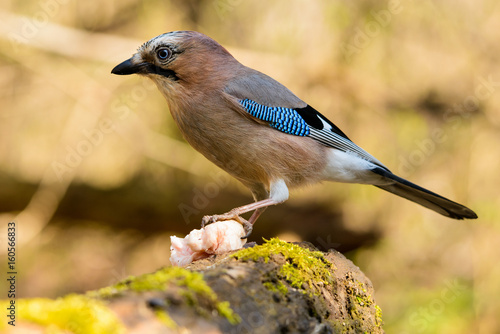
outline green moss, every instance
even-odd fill
[[[284,282],[279,281],[275,283],[268,281],[269,282],[264,282],[263,285],[269,290],[273,292],[277,292],[283,294],[281,295],[285,295],[288,293],[288,289],[285,284],[282,283]]]
[[[201,274],[196,272],[192,272],[183,268],[177,267],[166,267],[154,273],[142,275],[137,277],[131,276],[124,280],[112,286],[95,291],[89,292],[88,295],[104,298],[108,298],[116,296],[126,291],[134,291],[138,292],[153,291],[164,291],[169,284],[185,287],[194,294],[207,295],[212,296],[213,292],[205,283]]]
[[[377,305],[375,305],[376,313],[376,326],[379,327],[383,325],[382,316],[382,312],[381,308]]]
[[[273,255],[280,254],[284,256],[285,262],[281,267],[278,274],[279,278],[285,279],[291,286],[303,291],[305,283],[313,292],[315,289],[315,284],[331,284],[332,278],[330,271],[335,269],[335,266],[326,259],[321,251],[311,251],[300,246],[282,241],[276,238],[272,238],[264,243],[264,244],[241,250],[233,254],[233,257],[246,261],[257,261],[261,258],[266,264]],[[272,283],[265,285],[269,289],[276,289],[281,292],[285,291],[286,286],[282,284],[273,286]]]
[[[218,302],[216,306],[217,312],[222,316],[226,318],[229,322],[230,323],[234,325],[239,323],[240,321],[241,323],[241,318],[236,314],[235,314],[230,306],[230,304],[227,300],[223,302]]]
[[[174,329],[178,328],[177,327],[177,325],[175,322],[165,311],[161,310],[156,310],[155,313],[156,316],[159,321],[169,328]]]
[[[201,300],[207,301],[219,314],[227,319],[232,325],[240,322],[239,316],[232,311],[228,302],[219,302],[217,296],[213,291],[205,282],[201,273],[193,272],[183,268],[177,267],[168,267],[151,274],[147,274],[136,277],[130,277],[112,286],[88,293],[89,296],[104,298],[111,298],[127,291],[145,292],[146,291],[164,291],[172,284],[182,288],[180,293],[185,299],[187,304],[196,307],[200,313],[203,309],[199,307]]]
[[[363,283],[357,281],[357,287],[353,282],[349,282],[346,286],[346,291],[348,295],[350,303],[350,311],[352,316],[357,315],[359,307],[369,307],[374,303],[370,295],[368,295]]]
[[[353,325],[357,328],[363,324],[364,320],[359,318],[366,313],[362,311],[362,308],[369,308],[374,307],[375,311],[375,326],[380,328],[383,324],[382,317],[382,311],[378,305],[376,305],[371,295],[368,294],[364,284],[358,281],[353,280],[347,282],[346,287],[346,291],[348,295],[349,302],[349,306],[348,310],[353,321]]]
[[[46,332],[55,333],[73,333],[104,334],[125,333],[125,328],[115,314],[101,301],[79,295],[70,295],[53,300],[44,298],[20,299],[16,301],[17,311],[17,320],[33,323],[46,327]],[[1,308],[4,309],[5,302],[0,302]]]

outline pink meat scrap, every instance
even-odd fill
[[[202,259],[214,254],[221,254],[233,250],[240,249],[246,243],[246,239],[240,239],[246,234],[241,224],[233,220],[219,221],[212,224],[208,225],[200,230],[196,229],[190,232],[185,238],[181,238],[174,236],[171,237],[171,253],[170,262],[174,265],[183,267],[198,259]]]

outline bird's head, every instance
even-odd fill
[[[211,81],[215,78],[220,77],[222,66],[229,66],[238,62],[230,55],[228,51],[215,41],[204,34],[192,31],[175,31],[160,35],[144,43],[130,59],[126,60],[115,67],[111,73],[119,75],[139,74],[149,77],[159,86],[166,88],[173,87],[177,84],[190,85]]]

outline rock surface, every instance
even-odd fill
[[[36,300],[42,304],[41,309],[50,309],[53,302],[59,302],[59,314],[37,318],[36,311],[33,300],[19,301],[19,316],[16,327],[11,333],[17,333],[23,328],[32,333],[41,333],[49,326],[76,333],[383,333],[380,308],[374,303],[372,284],[359,268],[337,251],[319,252],[311,244],[304,242],[294,244],[272,239],[263,244],[197,261],[186,268],[168,267],[154,273],[130,278],[113,286],[79,296],[73,295],[56,300]],[[82,321],[80,314],[87,314],[78,308],[95,308],[104,307],[112,312],[100,312]],[[73,319],[69,325],[56,319]],[[72,304],[64,306],[68,297]],[[83,331],[82,326],[93,329]],[[80,321],[81,325],[75,326],[76,320]],[[101,313],[105,315],[105,319],[100,319]]]

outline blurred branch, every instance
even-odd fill
[[[100,61],[108,63],[117,63],[123,60],[123,54],[129,54],[139,46],[143,42],[131,39],[99,33],[92,33],[47,22],[40,23],[27,17],[17,15],[0,10],[0,36],[4,39],[10,40],[15,49],[19,45],[26,45],[50,52],[70,57]]]
[[[69,57],[99,61],[115,64],[124,60],[124,55],[129,55],[145,41],[101,33],[89,32],[48,22],[44,22],[42,27],[38,28],[36,21],[27,17],[14,14],[0,10],[0,38],[11,41],[14,48],[18,45],[25,45]],[[259,52],[238,48],[228,48],[239,60],[256,62],[252,66],[262,62],[264,52]],[[265,53],[265,59],[266,67],[272,68],[276,65],[287,67],[297,63],[297,61],[283,56],[271,53]]]

